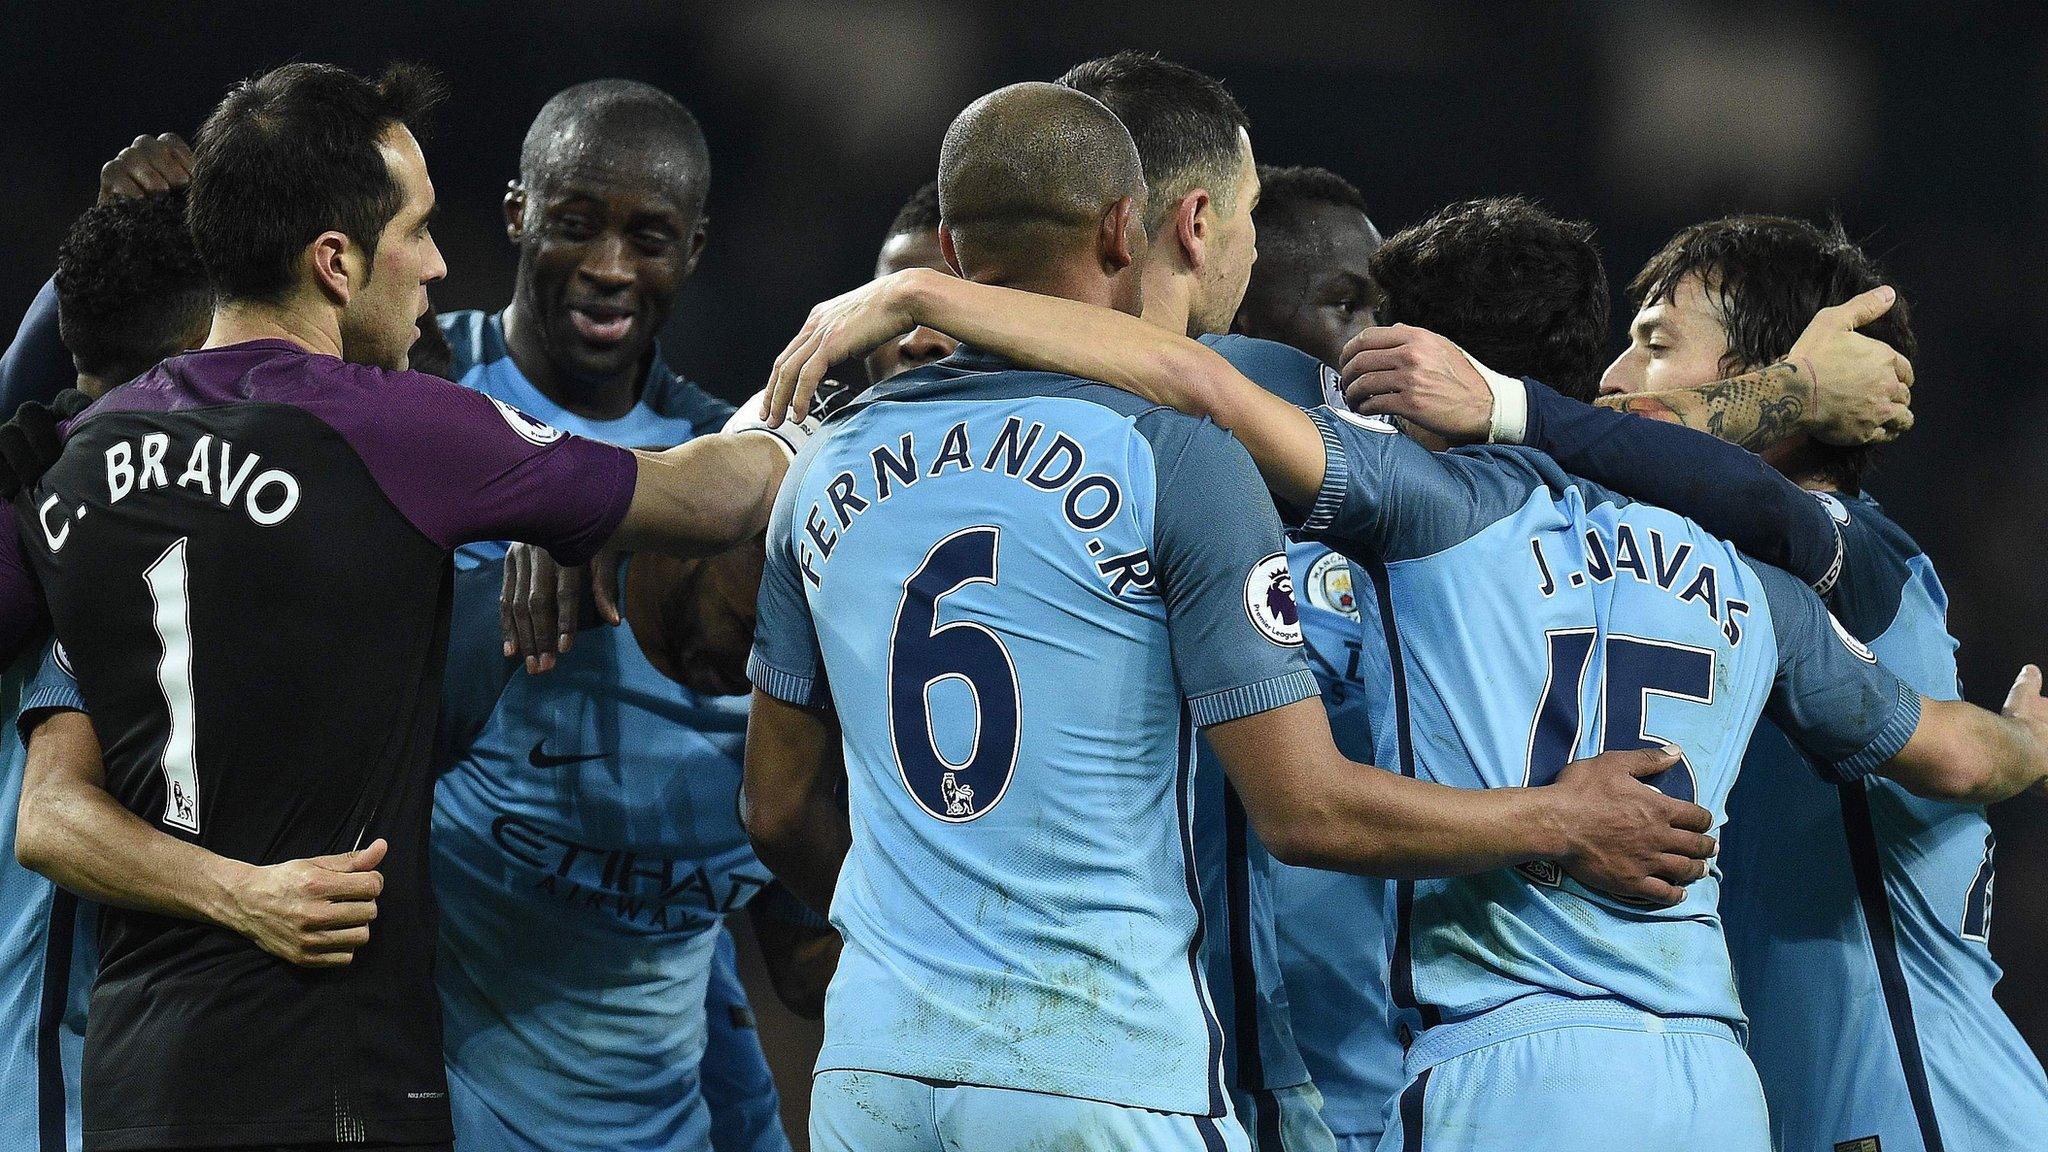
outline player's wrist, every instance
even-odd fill
[[[1529,861],[1564,862],[1578,855],[1581,846],[1576,843],[1575,826],[1570,805],[1562,790],[1552,786],[1509,790],[1504,794],[1514,796],[1523,802],[1523,810],[1511,814],[1512,824],[1521,837],[1518,846]]]
[[[944,290],[941,281],[964,283],[957,278],[929,268],[919,267],[901,271],[885,279],[882,291],[882,302],[887,311],[906,320],[910,327],[935,325],[931,313]]]
[[[1528,400],[1525,386],[1520,380],[1492,370],[1468,353],[1464,353],[1466,360],[1486,384],[1491,396],[1484,441],[1493,444],[1521,444],[1525,439],[1528,420]]]
[[[1818,374],[1809,355],[1794,354],[1779,363],[1789,380],[1787,391],[1788,396],[1804,395],[1802,429],[1811,433],[1825,427],[1833,413],[1824,412]]]
[[[239,935],[248,936],[257,915],[252,893],[261,871],[260,867],[209,853],[196,872],[200,882],[195,911],[209,922]]]

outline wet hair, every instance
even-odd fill
[[[1452,340],[1489,367],[1513,375],[1532,376],[1577,399],[1592,400],[1602,371],[1610,305],[1607,280],[1590,224],[1562,220],[1521,196],[1459,202],[1388,238],[1369,263],[1379,316],[1383,324],[1404,323],[1426,328]]]
[[[381,232],[403,204],[403,193],[378,147],[382,137],[395,124],[419,131],[423,115],[442,97],[445,88],[433,73],[417,65],[392,64],[375,81],[330,64],[292,63],[237,85],[208,118],[198,133],[187,213],[194,244],[221,298],[276,299],[291,289],[300,254],[322,231],[341,231],[373,258]]]
[[[1628,299],[1638,309],[1655,301],[1669,301],[1682,281],[1695,275],[1721,318],[1729,343],[1720,365],[1727,376],[1759,368],[1783,359],[1819,309],[1836,305],[1885,282],[1877,263],[1849,238],[1838,220],[1823,228],[1799,219],[1765,215],[1736,215],[1691,226],[1677,234],[1650,260],[1627,288]],[[1847,491],[1858,491],[1873,454],[1870,447],[1840,447],[1815,443],[1812,448],[1828,478]],[[1860,330],[1910,358],[1918,351],[1907,302],[1900,296],[1886,314]]]
[[[119,384],[184,348],[184,341],[204,325],[210,313],[211,288],[186,224],[186,192],[179,190],[145,197],[113,199],[88,209],[72,225],[58,251],[56,283],[61,336],[80,371]]]
[[[1239,131],[1250,128],[1246,113],[1221,82],[1193,68],[1146,53],[1126,50],[1074,66],[1057,82],[1098,99],[1124,122],[1138,150],[1151,199],[1147,228],[1153,231],[1177,202],[1198,186],[1207,188],[1220,207],[1229,209],[1237,192],[1242,155]]]

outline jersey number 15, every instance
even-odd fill
[[[1647,705],[1652,695],[1711,705],[1716,655],[1712,650],[1624,636],[1605,637],[1604,682],[1599,691],[1603,716],[1600,750],[1617,751],[1658,746],[1668,742],[1647,729]],[[1544,697],[1532,724],[1526,783],[1532,787],[1551,783],[1573,757],[1579,741],[1582,690],[1598,633],[1592,629],[1570,629],[1547,632],[1549,665]],[[1668,795],[1686,802],[1696,802],[1696,782],[1689,762],[1682,757],[1676,766],[1644,781]]]

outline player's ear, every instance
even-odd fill
[[[1200,270],[1206,261],[1206,243],[1210,221],[1206,211],[1211,206],[1211,198],[1207,189],[1198,187],[1180,199],[1176,204],[1168,227],[1189,269]]]
[[[1113,275],[1132,265],[1143,251],[1145,240],[1141,222],[1136,219],[1136,204],[1132,197],[1123,197],[1111,205],[1104,213],[1100,223],[1098,239],[1099,252],[1106,271]]]
[[[518,179],[508,181],[503,203],[508,238],[515,244],[523,240],[524,228],[524,217],[527,200],[526,191]]]
[[[352,246],[347,236],[339,231],[330,230],[319,234],[308,247],[306,255],[315,284],[337,306],[346,307],[352,296],[352,277],[349,263]]]
[[[938,234],[942,256],[947,266],[955,276],[964,277],[956,251],[951,229],[941,223]]]
[[[701,217],[689,240],[689,250],[682,271],[681,278],[685,280],[693,274],[707,242],[709,221],[708,217]]]

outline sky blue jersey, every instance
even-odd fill
[[[1248,836],[1256,868],[1246,868],[1255,919],[1244,928],[1211,896],[1208,915],[1258,947],[1230,949],[1231,967],[1219,969],[1213,944],[1210,977],[1229,1038],[1234,1033],[1227,977],[1248,967],[1238,958],[1247,954],[1264,1002],[1275,998],[1262,991],[1278,978],[1288,1014],[1267,1011],[1257,1017],[1267,1089],[1285,1086],[1269,1080],[1272,1067],[1302,1068],[1323,1096],[1322,1117],[1340,1136],[1377,1134],[1383,1105],[1401,1087],[1402,1049],[1387,1015],[1386,881],[1379,878],[1279,864]],[[1338,749],[1355,762],[1394,765],[1392,684],[1376,589],[1361,567],[1319,541],[1296,539],[1286,548],[1308,656]],[[1232,335],[1202,338],[1248,379],[1304,409],[1342,402],[1337,373],[1310,355],[1279,343]],[[1248,1121],[1256,1148],[1278,1147],[1270,1122],[1263,1133]],[[1254,1109],[1254,1119],[1270,1118],[1275,1109]],[[1204,893],[1212,896],[1211,880],[1205,872]],[[1198,798],[1198,844],[1203,825]]]
[[[968,348],[947,360],[883,382],[828,423],[791,468],[772,519],[751,676],[758,688],[792,704],[834,707],[844,734],[853,839],[832,906],[845,948],[829,992],[820,1070],[864,1070],[1074,1096],[1161,1111],[1213,1116],[1225,1113],[1220,1027],[1202,976],[1203,910],[1193,842],[1194,729],[1312,697],[1276,514],[1247,454],[1223,431],[1091,381],[1022,371]]]
[[[75,1152],[81,1146],[79,1081],[87,1003],[97,964],[94,906],[17,863],[14,850],[16,821],[26,755],[17,725],[8,722],[0,734],[0,1023],[0,1147],[46,1152]],[[0,713],[12,718],[23,705],[34,708],[76,700],[76,690],[47,657],[48,644],[27,645],[0,677]]]
[[[1386,625],[1401,710],[1400,769],[1454,787],[1506,787],[1549,783],[1567,762],[1600,751],[1675,743],[1685,759],[1649,783],[1710,810],[1718,827],[1753,725],[1767,709],[1813,755],[1818,771],[1832,780],[1857,780],[1897,753],[1917,725],[1920,697],[1833,623],[1811,589],[1781,571],[1754,563],[1683,518],[1570,476],[1540,453],[1521,448],[1475,448],[1436,455],[1398,433],[1391,422],[1324,409],[1311,413],[1326,444],[1326,481],[1303,526],[1366,565],[1388,592]],[[1390,984],[1396,1012],[1413,1029],[1470,1018],[1531,997],[1612,998],[1653,1014],[1742,1021],[1717,912],[1718,878],[1710,873],[1673,909],[1642,908],[1577,884],[1553,866],[1531,866],[1456,879],[1397,884]]]
[[[1239,1095],[1237,1110],[1258,1152],[1279,1152],[1283,1143],[1280,1114],[1271,1094],[1310,1080],[1296,1040],[1280,962],[1273,904],[1273,870],[1280,867],[1260,843],[1241,804],[1204,741],[1199,744],[1194,830],[1207,933],[1204,940],[1206,975],[1224,1034],[1226,1082]],[[1324,401],[1326,370],[1318,361],[1286,345],[1234,335],[1210,335],[1201,339],[1251,380],[1299,405],[1316,406]],[[1330,611],[1306,606],[1317,593],[1350,594],[1345,578],[1352,566],[1318,544],[1290,544],[1286,551],[1311,668],[1323,662],[1318,653],[1331,639]],[[1319,561],[1316,589],[1304,582]]]
[[[502,543],[460,549],[444,730],[452,760],[436,785],[431,846],[442,928],[436,970],[443,1002],[450,1087],[459,1140],[467,1149],[706,1147],[711,1119],[700,1090],[699,1066],[706,1047],[705,1004],[722,919],[770,881],[738,821],[737,800],[746,711],[743,697],[701,697],[659,674],[646,660],[628,626],[589,628],[546,675],[515,674],[498,655],[496,578],[487,571],[505,552]],[[732,409],[654,362],[637,406],[616,421],[587,420],[556,405],[520,374],[505,348],[501,317],[466,311],[441,317],[461,382],[554,427],[625,446],[668,446],[720,428]]]
[[[1829,1149],[1868,1138],[1889,1152],[2048,1147],[2048,1087],[2041,1066],[1992,996],[2001,973],[1989,950],[1993,879],[1992,836],[1982,808],[1917,798],[1892,781],[1874,778],[1831,787],[1798,770],[1802,757],[1774,726],[1760,726],[1729,804],[1730,822],[1723,844],[1724,916],[1741,999],[1752,1025],[1749,1046],[1769,1099],[1774,1136],[1784,1149]],[[1868,496],[1822,496],[1840,529],[1844,561],[1829,601],[1845,627],[1920,693],[1935,699],[1958,699],[1954,642],[1945,629],[1947,597],[1926,555]]]

